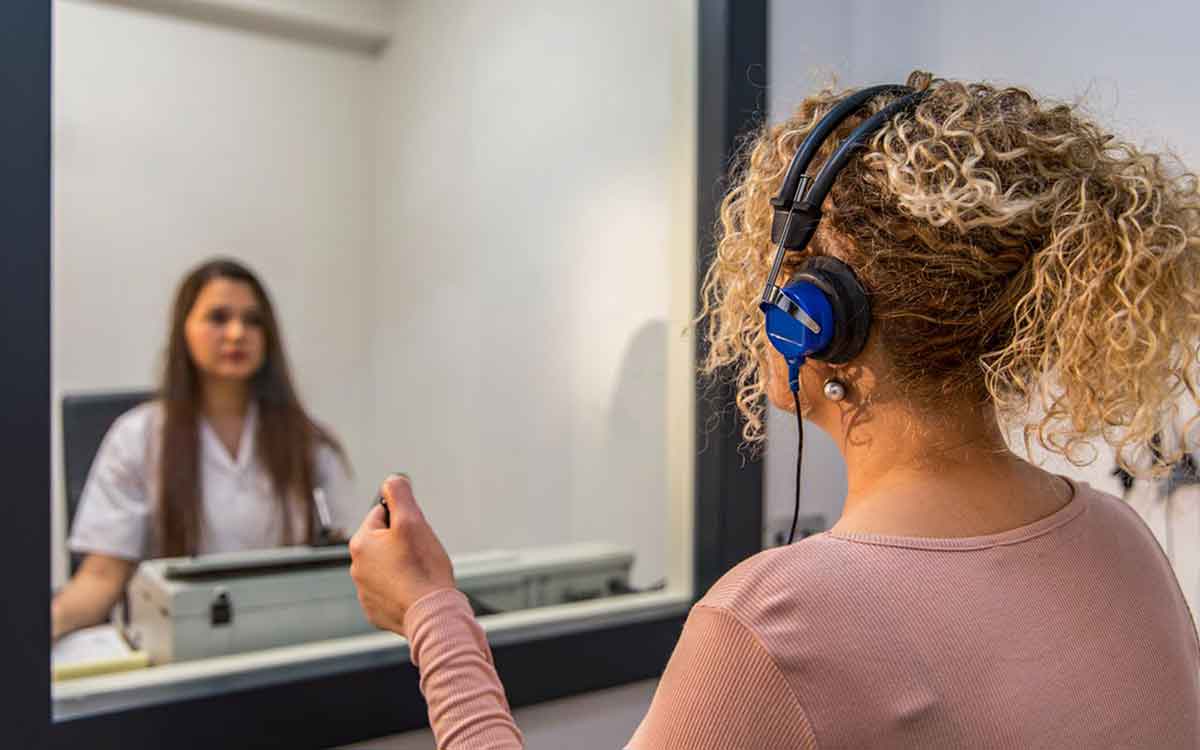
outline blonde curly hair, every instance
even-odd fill
[[[1194,378],[1200,325],[1200,199],[1196,177],[1172,158],[1146,152],[1105,132],[1073,106],[1041,102],[1024,89],[936,79],[917,71],[907,83],[929,93],[913,111],[896,115],[840,173],[824,207],[824,219],[806,253],[835,254],[852,267],[873,299],[872,338],[877,338],[904,397],[924,409],[951,402],[992,403],[1006,420],[1023,419],[1026,439],[1081,464],[1089,441],[1098,436],[1113,447],[1122,466],[1144,474],[1156,435],[1177,418],[1182,394],[1199,399]],[[827,88],[804,100],[786,122],[763,129],[742,152],[720,212],[717,249],[703,285],[700,319],[706,322],[703,374],[732,373],[745,439],[751,446],[764,438],[765,363],[769,348],[758,303],[773,254],[770,201],[802,139],[846,92]],[[818,154],[814,170],[855,125],[893,100],[885,95],[842,124]],[[1153,447],[1169,461],[1190,447],[1190,422]],[[790,274],[801,258],[790,257],[783,271]]]

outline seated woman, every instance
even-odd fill
[[[93,463],[68,542],[70,551],[86,555],[73,579],[52,599],[52,637],[103,621],[119,599],[139,560],[155,557],[208,554],[315,542],[319,535],[353,527],[362,506],[352,504],[347,461],[336,439],[312,420],[300,404],[290,376],[278,322],[265,289],[251,271],[233,260],[217,259],[200,265],[184,277],[175,296],[159,397],[122,415],[108,432]]]
[[[721,210],[723,235],[705,285],[708,373],[731,367],[750,440],[762,437],[764,403],[798,413],[831,435],[845,457],[849,481],[843,514],[831,530],[751,557],[723,576],[694,608],[631,748],[1200,748],[1200,645],[1186,601],[1165,557],[1146,525],[1119,499],[1033,466],[1007,449],[997,410],[1026,418],[1029,436],[1071,457],[1088,440],[1105,440],[1128,465],[1144,469],[1156,431],[1180,408],[1194,408],[1200,323],[1200,195],[1195,174],[1113,137],[1067,106],[1041,103],[1024,90],[914,77],[909,92],[823,92],[804,101],[789,120],[761,132]],[[385,483],[391,521],[374,509],[351,541],[352,573],[370,621],[409,636],[439,748],[518,748],[521,744],[482,632],[454,583],[449,561],[402,478]],[[825,116],[844,102],[854,115],[830,130],[816,154],[818,167],[848,157],[824,201],[827,179],[799,180],[773,207],[791,160]],[[773,238],[773,214],[812,213],[824,209],[813,236],[790,240],[786,220]],[[778,305],[767,282],[782,238],[781,292],[795,297]],[[878,128],[858,148],[833,153],[859,125]],[[808,337],[832,328],[832,342],[795,356]],[[1184,432],[1164,453],[1174,458],[1191,445]]]

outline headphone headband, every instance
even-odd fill
[[[814,204],[819,209],[830,190],[837,175],[853,155],[854,150],[865,146],[867,140],[897,113],[917,104],[927,95],[927,91],[912,92],[888,105],[857,126],[823,166],[804,198],[805,202]]]
[[[928,94],[928,90],[914,92],[910,87],[899,85],[877,85],[855,92],[839,102],[814,126],[797,151],[788,169],[779,192],[771,201],[775,209],[772,224],[771,239],[777,246],[776,256],[767,279],[762,300],[763,304],[776,304],[780,296],[776,281],[787,250],[803,249],[812,238],[821,217],[821,206],[839,173],[858,149],[895,114],[915,105]],[[825,163],[814,179],[805,172],[824,142],[840,124],[875,96],[905,94],[858,125]]]
[[[772,227],[772,240],[787,249],[797,249],[807,245],[821,216],[821,207],[837,176],[857,150],[895,114],[916,104],[927,95],[927,91],[915,92],[906,86],[886,85],[864,89],[839,102],[811,131],[795,155],[779,192],[771,201],[775,209]],[[815,178],[807,175],[807,169],[815,155],[834,129],[876,95],[906,94],[858,125],[822,166]]]
[[[777,196],[771,200],[776,209],[785,209],[796,199],[801,178],[822,144],[835,129],[839,125],[868,101],[878,95],[912,91],[906,87],[895,85],[879,85],[860,90],[839,101],[817,124],[808,134],[793,158]],[[792,196],[790,202],[787,196]]]

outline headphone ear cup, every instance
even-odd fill
[[[871,316],[870,302],[867,293],[848,265],[838,259],[827,256],[815,256],[804,261],[790,283],[803,281],[813,284],[823,292],[829,300],[834,319],[833,337],[829,345],[821,351],[811,354],[811,358],[836,364],[846,363],[859,354],[865,346],[869,332]]]

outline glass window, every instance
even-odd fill
[[[554,1],[529,4],[336,3],[311,12],[241,10],[215,17],[110,4],[55,2],[53,77],[53,582],[56,589],[53,706],[63,719],[408,658],[393,635],[374,632],[358,611],[344,546],[391,470],[411,475],[419,502],[455,560],[456,575],[494,639],[512,641],[684,610],[691,600],[694,365],[689,324],[695,297],[696,11],[693,4],[627,2],[564,8]]]

